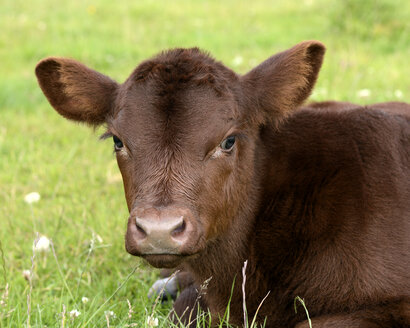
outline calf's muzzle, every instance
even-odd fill
[[[191,210],[185,207],[167,207],[159,208],[152,206],[148,207],[136,207],[131,213],[129,218],[125,244],[127,250],[130,254],[146,258],[152,265],[165,267],[179,261],[182,257],[195,254],[200,246],[201,234],[200,229]]]

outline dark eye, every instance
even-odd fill
[[[119,149],[123,148],[123,143],[118,137],[114,135],[113,137],[114,145],[115,150],[121,150]]]
[[[231,150],[235,143],[235,136],[230,136],[224,140],[220,145],[220,146],[223,150],[227,151]]]

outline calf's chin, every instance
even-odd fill
[[[171,269],[176,268],[182,264],[186,259],[187,256],[179,255],[175,255],[164,254],[160,255],[138,255],[140,256],[144,259],[151,265],[156,268],[166,268]]]

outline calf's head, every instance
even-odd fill
[[[262,127],[273,126],[307,98],[316,80],[323,59],[324,45],[315,41],[301,43],[290,49],[271,57],[245,75],[240,76],[198,49],[176,49],[164,52],[138,66],[124,83],[120,84],[74,60],[61,58],[46,58],[37,64],[36,73],[40,86],[52,106],[64,117],[92,125],[106,124],[107,130],[103,137],[112,137],[119,167],[122,174],[129,214],[125,247],[129,253],[143,257],[156,267],[174,267],[183,260],[198,255],[212,242],[221,238],[235,226],[248,224],[240,219],[256,206],[262,168],[258,166],[263,159],[263,149],[267,148],[260,132]]]

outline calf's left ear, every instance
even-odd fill
[[[103,123],[112,110],[118,84],[108,77],[95,71],[76,61],[70,59],[50,57],[42,60],[37,65],[35,71],[40,87],[52,106],[63,116],[71,120],[87,123],[93,125],[97,125]]]
[[[268,121],[274,122],[290,113],[305,101],[310,94],[317,79],[318,73],[322,64],[325,51],[324,45],[317,41],[306,41],[296,45],[292,48],[271,57],[249,72],[241,78],[242,91],[245,96],[244,103],[248,109],[248,113],[258,124],[262,124]]]

